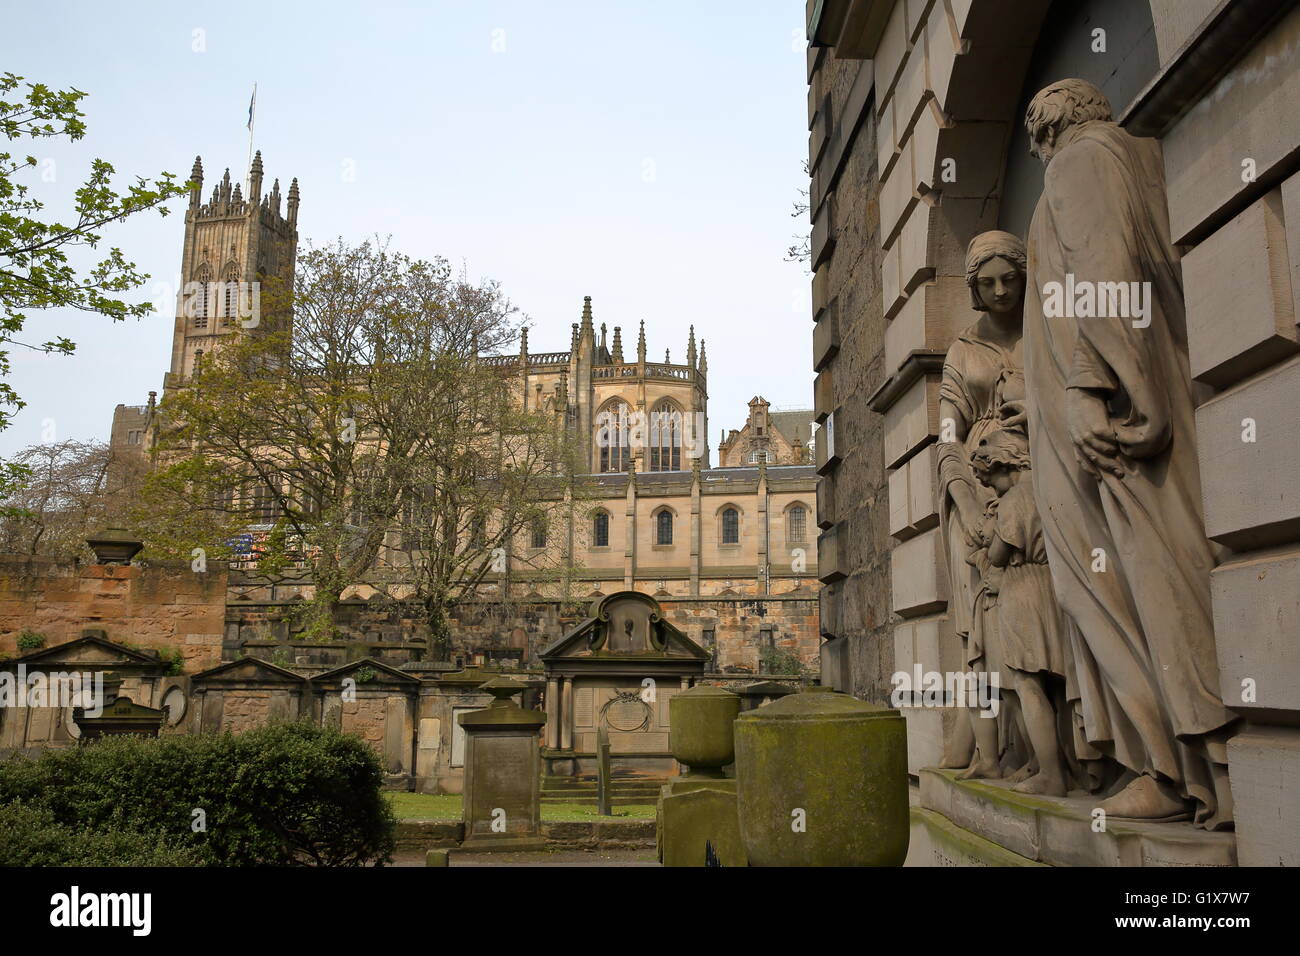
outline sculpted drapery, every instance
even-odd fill
[[[1101,804],[1110,814],[1154,819],[1178,817],[1190,799],[1198,823],[1213,828],[1231,823],[1231,798],[1226,775],[1226,729],[1234,718],[1221,703],[1208,580],[1215,561],[1203,525],[1179,255],[1170,242],[1161,153],[1157,141],[1132,137],[1110,120],[1110,104],[1093,85],[1075,80],[1057,83],[1036,95],[1026,118],[1035,151],[1047,164],[1044,189],[1030,224],[1023,348],[1033,482],[1054,589],[1074,628],[1073,658],[1087,739],[1138,776],[1124,791]],[[1148,291],[1145,312],[1132,306],[1124,316],[1058,315],[1056,288],[1088,289],[1090,284],[1121,282]]]

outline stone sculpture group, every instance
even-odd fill
[[[1146,820],[1183,820],[1214,830],[1233,823],[1225,746],[1236,718],[1222,705],[1210,606],[1210,573],[1217,559],[1204,531],[1194,425],[1196,394],[1189,370],[1179,255],[1170,240],[1161,153],[1157,141],[1132,136],[1115,123],[1106,95],[1091,83],[1068,78],[1038,92],[1025,115],[1033,154],[1046,165],[1043,192],[1032,218],[1027,244],[1008,232],[985,232],[970,241],[965,269],[974,309],[984,314],[949,347],[941,383],[937,490],[955,627],[971,671],[997,675],[1004,705],[994,720],[973,710],[949,740],[943,763],[970,778],[1008,778],[1020,792],[1062,797],[1073,788],[1097,794],[1108,816]]]

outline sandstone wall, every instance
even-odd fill
[[[26,629],[44,635],[46,647],[73,640],[87,627],[101,627],[113,641],[153,650],[178,650],[183,655],[185,670],[190,673],[216,665],[221,659],[222,634],[224,630],[227,577],[225,567],[212,564],[207,572],[195,573],[186,562],[155,562],[133,565],[80,565],[70,561],[0,554],[0,653],[18,656],[17,636]]]

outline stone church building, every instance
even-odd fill
[[[485,356],[484,361],[511,371],[521,406],[551,412],[575,433],[589,471],[589,495],[566,526],[538,530],[513,543],[507,572],[515,595],[521,587],[535,603],[504,625],[464,625],[456,650],[470,661],[536,663],[539,651],[563,632],[554,573],[532,570],[558,561],[571,567],[579,599],[594,601],[614,591],[635,590],[656,596],[676,625],[712,652],[713,667],[756,672],[775,659],[816,671],[820,643],[813,519],[818,478],[809,457],[811,411],[770,412],[765,400],[754,398],[745,427],[724,437],[715,468],[708,442],[708,357],[692,327],[679,362],[650,350],[643,320],[634,341],[624,342],[623,326],[598,323],[588,296],[563,351],[534,351],[525,328],[517,354]],[[261,152],[250,168],[247,196],[227,171],[204,203],[202,162],[196,159],[190,179],[198,184],[185,211],[181,274],[185,284],[176,305],[171,365],[163,377],[163,395],[184,385],[201,359],[228,335],[255,334],[275,320],[267,315],[251,320],[246,291],[239,285],[274,275],[291,282],[298,238],[299,187],[292,181],[283,208],[279,180],[264,192]],[[241,573],[237,563],[231,574],[232,627],[238,635],[264,636],[264,621],[283,600],[299,600],[311,587],[274,585]],[[148,455],[158,423],[155,392],[144,405],[118,405],[114,412],[110,447],[114,456]],[[372,599],[373,590],[363,585],[344,594],[351,600]],[[497,575],[485,584],[490,593],[501,585]]]

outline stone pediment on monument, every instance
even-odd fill
[[[706,651],[664,618],[659,603],[651,596],[636,591],[622,591],[600,598],[594,605],[591,615],[541,653],[544,662],[567,658],[639,658],[695,660],[707,660],[709,656]]]
[[[420,684],[420,679],[413,675],[371,658],[363,658],[315,676],[312,680],[315,685],[331,685],[340,684],[346,678],[351,677],[358,681],[357,672],[369,671],[371,676],[363,683],[370,684]]]
[[[306,679],[290,670],[257,658],[247,657],[231,662],[225,663],[195,675],[191,680],[196,683],[304,683]]]
[[[84,668],[89,667],[111,669],[161,667],[167,666],[155,656],[113,642],[96,633],[84,635],[71,641],[48,648],[42,648],[7,663],[11,665],[23,664],[30,670],[34,668],[51,669],[70,667]]]

